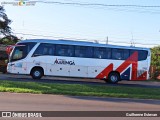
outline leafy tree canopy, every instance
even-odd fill
[[[11,27],[10,29],[9,25],[11,22],[10,18],[9,20],[8,18],[3,7],[1,5],[0,7],[0,35],[2,35],[6,36],[11,34]]]
[[[17,37],[11,34],[11,27],[10,29],[9,25],[11,22],[10,18],[9,20],[8,18],[3,7],[1,5],[0,8],[0,38],[1,36],[0,40],[0,44],[11,45],[17,43],[19,40]]]
[[[0,44],[7,45],[13,45],[19,41],[20,41],[16,36],[10,35],[8,36],[6,36],[1,39],[0,40]]]
[[[151,57],[151,65],[154,66],[159,67],[160,69],[160,46],[156,46],[158,47],[151,48],[151,54],[152,52]]]

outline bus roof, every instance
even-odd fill
[[[129,46],[120,46],[118,45],[104,44],[92,42],[81,41],[67,40],[59,39],[61,40],[46,39],[27,39],[29,40],[24,40],[17,43],[35,42],[40,43],[47,43],[58,44],[73,45],[85,46],[100,47],[104,47],[115,48],[119,48],[132,49],[147,50],[151,50],[148,48],[139,47]]]

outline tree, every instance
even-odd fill
[[[158,46],[151,49],[151,64],[152,66],[156,66],[156,67],[160,68],[160,46]]]
[[[0,40],[0,44],[11,45],[17,43],[19,40],[17,37],[11,34],[11,27],[10,29],[9,25],[11,22],[10,18],[9,20],[8,18],[3,7],[1,5],[0,8],[0,38],[1,36]]]
[[[14,45],[15,44],[19,41],[20,41],[17,37],[13,35],[8,35],[10,36],[6,36],[1,39],[0,40],[0,44],[7,45]]]
[[[156,46],[158,47],[151,48],[151,67],[153,70],[151,74],[151,77],[155,79],[157,79],[157,78],[160,74],[160,46]]]
[[[10,18],[9,20],[6,14],[5,15],[5,11],[3,7],[1,5],[0,7],[0,35],[2,35],[6,36],[11,34],[11,27],[10,29],[9,25],[11,22]]]

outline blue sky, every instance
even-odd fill
[[[91,41],[96,40],[101,42],[105,42],[108,35],[109,44],[130,45],[131,42],[139,43],[141,44],[135,44],[135,46],[152,47],[156,45],[160,45],[160,8],[154,8],[122,7],[111,7],[89,6],[63,5],[57,4],[48,4],[36,2],[35,6],[15,6],[7,4],[4,7],[8,16],[12,21],[11,25],[10,25],[14,33],[21,33],[28,34],[41,35],[42,36],[37,36],[17,34],[18,37],[23,37],[24,39],[37,38],[41,38],[58,39],[62,38],[71,39],[79,39]],[[45,0],[47,1],[70,2],[75,3],[73,2],[84,3],[94,3],[116,5],[147,5],[151,6],[160,5],[160,0]],[[15,0],[0,0],[2,2],[6,1],[15,2]]]

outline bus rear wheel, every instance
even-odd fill
[[[115,84],[116,83],[120,80],[120,77],[118,73],[116,72],[111,72],[108,77],[108,82],[111,83]]]
[[[31,75],[33,79],[41,79],[43,75],[43,70],[39,68],[34,68],[33,70],[32,68]]]

